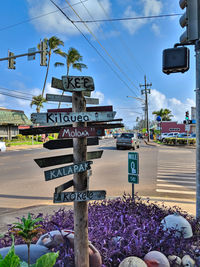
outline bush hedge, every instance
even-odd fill
[[[99,202],[90,203],[88,207],[88,215],[89,221],[88,225],[89,239],[92,243],[99,251],[102,257],[104,267],[117,267],[124,258],[131,256],[136,256],[143,259],[146,253],[153,250],[159,251],[167,255],[176,255],[182,258],[186,254],[190,255],[200,267],[200,246],[199,242],[200,238],[200,221],[182,211],[177,207],[167,208],[164,204],[160,207],[154,203],[147,203],[143,201],[138,197],[133,202],[130,196],[124,196],[114,200],[107,200]],[[192,227],[193,233],[193,237],[187,239],[175,236],[174,231],[168,232],[162,229],[161,222],[164,217],[175,212],[178,213],[188,220]],[[47,232],[57,229],[73,229],[73,210],[60,209],[53,214],[44,216],[40,214],[34,217],[45,217],[41,223],[43,228]],[[73,251],[65,248],[62,246],[55,249],[60,251],[56,266],[74,266],[74,258]],[[11,245],[10,230],[6,235],[0,239],[0,247]],[[15,240],[15,244],[20,244],[23,242],[16,235]],[[35,242],[38,241],[36,237]]]
[[[196,139],[194,138],[180,138],[168,137],[164,139],[164,143],[168,145],[187,145],[187,140],[188,142],[188,144],[191,145],[195,145],[196,143]]]

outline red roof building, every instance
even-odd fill
[[[176,123],[178,122],[170,121],[162,121],[164,122],[160,122],[158,126],[159,127],[161,127],[161,132],[164,133],[177,132],[182,133],[186,133],[185,126],[185,124],[181,123],[183,124]]]

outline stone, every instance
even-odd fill
[[[195,262],[189,255],[185,255],[182,259],[182,266],[187,267],[195,267]]]
[[[153,261],[156,261],[158,263],[157,267],[170,267],[170,266],[169,262],[166,256],[162,253],[158,251],[151,251],[149,252],[145,255],[144,260],[146,262],[155,260]]]
[[[181,258],[175,255],[169,255],[168,258],[170,265],[174,266],[172,267],[177,267],[181,266],[181,262],[182,262]]]
[[[120,264],[119,267],[147,267],[146,263],[141,259],[137,257],[131,256],[132,257],[128,257],[123,260]]]

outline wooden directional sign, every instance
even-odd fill
[[[65,127],[67,128],[62,128],[60,132],[58,137],[59,139],[68,138],[79,138],[83,137],[98,136],[104,136],[105,134],[105,132],[103,128],[87,127]]]
[[[32,135],[52,133],[59,133],[61,129],[65,127],[64,125],[59,125],[61,126],[48,126],[32,127],[28,129],[20,129],[19,132],[20,134],[25,135]],[[120,128],[124,127],[124,124],[120,123],[107,123],[107,124],[102,122],[97,124],[98,123],[92,122],[90,122],[86,125],[93,127],[100,127],[104,129],[109,129]],[[121,121],[122,119],[115,120],[115,119],[111,121]],[[71,126],[73,125],[68,125]]]
[[[90,169],[91,167],[90,165],[94,162],[90,161],[85,161],[87,162],[83,162],[75,164],[62,167],[50,170],[44,172],[45,176],[45,181],[47,181],[55,179],[69,175],[76,173],[84,172],[85,171]]]
[[[112,113],[113,109],[113,106],[109,105],[111,106],[100,106],[86,107],[86,111],[88,112],[92,112],[96,111],[94,112],[107,111],[111,111]],[[55,112],[65,112],[67,113],[72,112],[72,108],[61,108],[59,109],[48,109],[47,111],[48,113]]]
[[[72,163],[73,161],[73,154],[70,154],[66,155],[56,156],[43,158],[35,159],[34,160],[40,168],[50,167],[52,166],[64,164],[68,163]],[[87,160],[92,160],[101,158],[103,153],[103,150],[99,150],[97,151],[93,151],[87,152]]]
[[[43,144],[43,148],[44,147],[51,150],[65,148],[69,148],[73,147],[73,139],[58,139],[54,140],[51,140]],[[87,146],[93,145],[97,145],[99,144],[99,140],[98,137],[89,137],[91,138],[87,138]]]
[[[62,80],[64,89],[66,91],[72,92],[77,91],[94,91],[94,82],[92,77],[86,76],[62,76]]]
[[[82,201],[99,200],[102,200],[106,198],[106,191],[102,190],[98,191],[91,191],[73,192],[69,192],[55,193],[54,196],[54,203],[70,202],[79,201],[79,202]]]
[[[62,90],[64,90],[63,84],[62,80],[52,77],[54,78],[52,78],[51,87],[56,88]],[[85,91],[82,93],[86,96],[90,97],[91,93],[91,91]]]
[[[59,95],[51,94],[46,94],[46,100],[48,101],[59,102],[63,102],[72,103],[72,96]],[[86,102],[86,104],[91,104],[98,105],[99,103],[99,99],[95,98],[85,98]]]
[[[74,184],[73,180],[71,180],[55,188],[55,193],[59,193],[69,188],[70,186],[71,188]]]
[[[67,113],[63,112],[52,112],[50,113],[32,113],[31,116],[31,121],[36,124],[45,125],[68,125],[73,123],[74,122],[86,122],[97,121],[95,122],[102,121],[111,121],[115,118],[116,112],[78,112],[80,113],[74,112]]]

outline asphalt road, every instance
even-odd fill
[[[139,150],[138,148],[140,165],[139,183],[134,186],[135,190],[139,196],[161,198],[169,198],[192,201],[195,199],[195,149],[178,148],[162,146],[150,146],[142,142]],[[72,154],[72,149],[62,149],[50,151],[43,148],[27,150],[15,151],[9,151],[0,154],[0,208],[19,208],[36,205],[47,204],[52,204],[52,199],[55,187],[56,187],[71,179],[70,176],[46,182],[44,179],[44,170],[51,169],[54,167],[42,169],[38,167],[34,161],[35,158],[40,158],[68,154]],[[114,139],[105,139],[100,141],[100,146],[89,146],[87,151],[94,151],[100,149],[104,150],[102,158],[94,160],[92,165],[92,175],[89,181],[89,186],[90,190],[106,190],[108,197],[122,196],[124,193],[128,194],[132,194],[132,186],[128,181],[127,168],[128,170],[128,154],[129,150],[116,150]]]

